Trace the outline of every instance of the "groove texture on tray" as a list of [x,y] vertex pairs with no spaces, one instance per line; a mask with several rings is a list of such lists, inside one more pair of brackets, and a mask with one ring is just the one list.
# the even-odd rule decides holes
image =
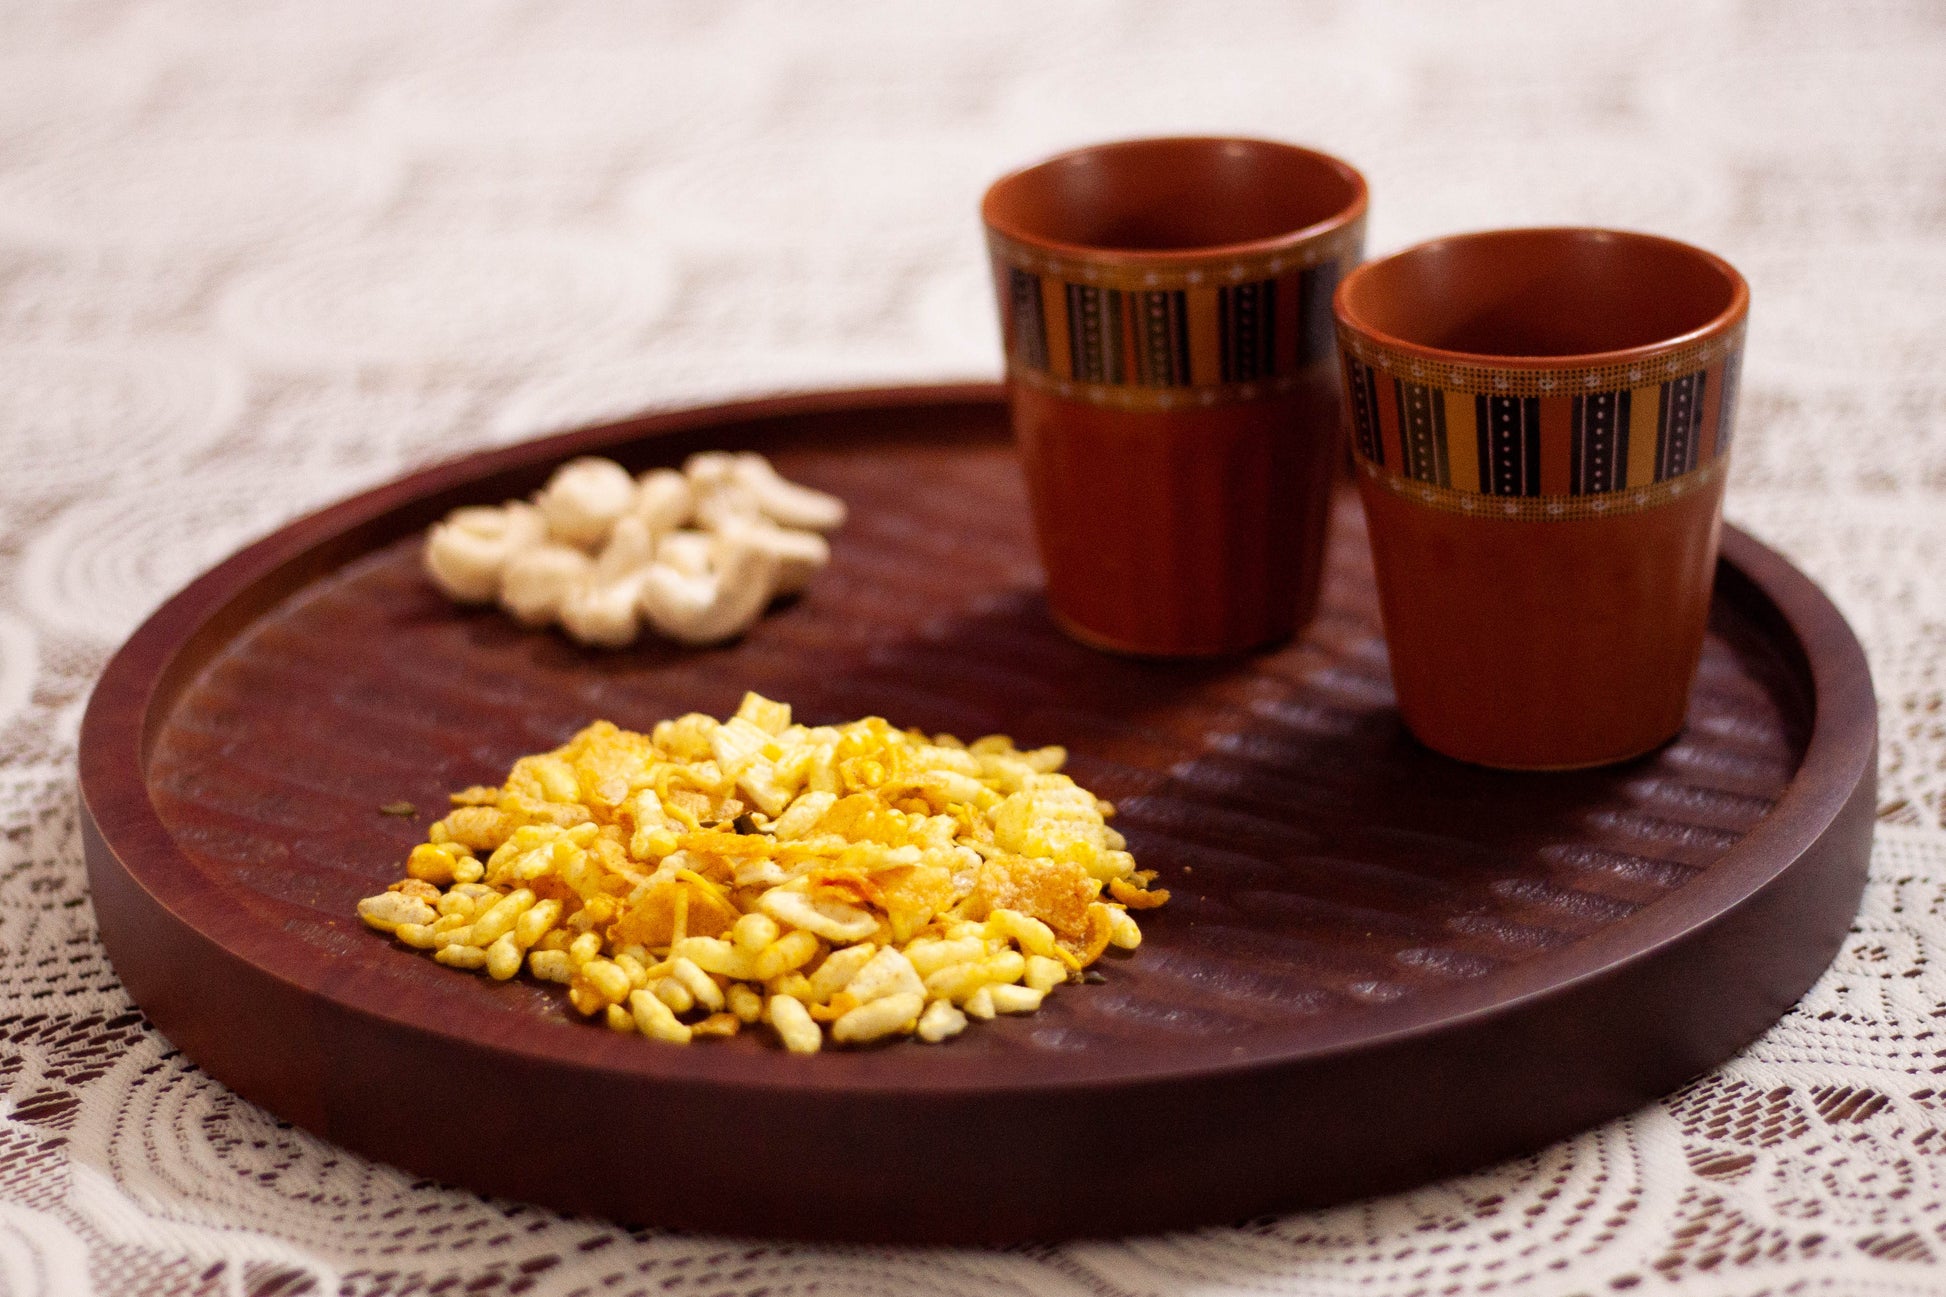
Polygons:
[[[574,1211],[722,1232],[907,1242],[997,1242],[1178,1227],[1369,1195],[1515,1155],[1644,1103],[1749,1042],[1815,979],[1837,949],[1862,888],[1872,820],[1875,705],[1861,649],[1833,607],[1783,560],[1730,530],[1689,728],[1662,752],[1604,771],[1518,776],[1455,765],[1412,744],[1395,722],[1356,506],[1340,500],[1322,612],[1301,642],[1243,662],[1171,666],[1105,657],[1061,637],[1043,612],[997,388],[830,393],[662,415],[487,453],[388,485],[296,523],[229,560],[163,606],[110,663],[82,722],[82,827],[100,933],[133,997],[185,1055],[285,1120],[425,1177]],[[387,882],[451,789],[500,777],[513,757],[554,745],[596,715],[637,726],[689,709],[726,713],[747,688],[790,701],[811,721],[880,713],[907,725],[1068,745],[1073,775],[1120,804],[1119,826],[1176,897],[1144,918],[1144,947],[1032,1015],[987,1023],[949,1043],[791,1056],[757,1038],[669,1048],[572,1020],[553,987],[455,973],[366,930],[352,915],[356,899]],[[735,647],[696,654],[658,645],[601,655],[444,602],[416,575],[417,532],[452,506],[528,493],[573,454],[611,453],[638,469],[708,448],[761,448],[789,475],[846,496],[854,510],[828,571]],[[449,1119],[454,1076],[479,1111],[522,1113],[494,1142]],[[774,1166],[820,1167],[811,1198]]]
[[[949,1047],[958,1054],[1089,1050],[1110,1041],[1219,1040],[1407,999],[1419,989],[1485,977],[1621,920],[1707,871],[1774,803],[1799,765],[1809,726],[1788,707],[1787,667],[1761,635],[1719,600],[1685,733],[1670,747],[1615,771],[1533,777],[1464,767],[1417,748],[1395,722],[1358,512],[1340,499],[1323,609],[1303,641],[1240,664],[1171,666],[1104,657],[1062,638],[1042,612],[1016,467],[1002,445],[880,446],[871,457],[785,448],[779,469],[849,500],[853,518],[808,596],[775,612],[738,646],[698,654],[658,645],[610,655],[516,628],[495,612],[453,609],[418,574],[416,536],[398,540],[312,585],[240,636],[179,701],[152,747],[151,786],[161,817],[202,870],[236,888],[295,941],[537,1021],[567,1017],[546,991],[455,974],[362,931],[349,918],[356,900],[387,882],[449,790],[499,779],[515,756],[553,745],[597,715],[634,728],[693,709],[724,715],[746,687],[789,701],[811,723],[881,713],[900,725],[1069,746],[1073,776],[1122,808],[1117,824],[1177,899],[1144,921],[1150,940],[1136,957],[1108,963],[1106,984],[1061,990],[1036,1017],[980,1027]],[[417,822],[378,815],[376,807],[403,799],[421,809]],[[711,1049],[767,1048],[750,1037]]]

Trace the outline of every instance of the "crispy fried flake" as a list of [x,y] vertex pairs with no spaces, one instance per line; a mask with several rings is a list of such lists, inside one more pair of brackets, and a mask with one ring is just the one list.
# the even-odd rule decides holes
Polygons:
[[1012,909],[1038,918],[1063,937],[1080,938],[1088,931],[1087,910],[1100,894],[1102,884],[1078,864],[1006,854],[983,863],[973,895],[987,910]]

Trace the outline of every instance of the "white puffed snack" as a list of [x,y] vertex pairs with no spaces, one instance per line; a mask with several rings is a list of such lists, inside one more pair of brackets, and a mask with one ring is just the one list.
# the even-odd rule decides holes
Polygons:
[[734,475],[737,457],[733,452],[717,451],[706,451],[691,455],[684,463],[683,474],[696,490],[709,490],[723,485],[731,480]]
[[692,514],[694,499],[688,479],[680,472],[669,469],[656,469],[643,474],[637,480],[637,497],[630,515],[639,518],[651,535],[658,535],[684,525]]
[[776,587],[779,594],[799,593],[829,561],[829,546],[824,537],[815,532],[782,527],[763,517],[731,515],[718,524],[720,536],[767,553],[777,564]]
[[720,535],[730,526],[765,520],[765,516],[757,496],[733,479],[713,485],[700,485],[693,488],[694,517],[698,526]]
[[558,468],[534,501],[548,525],[552,539],[589,550],[599,547],[620,517],[636,502],[636,481],[618,464],[604,458],[577,458]]
[[764,514],[782,527],[827,531],[841,526],[846,516],[845,505],[837,497],[791,482],[777,474],[773,466],[761,455],[747,453],[736,456],[730,478],[752,494]]
[[502,606],[524,625],[544,626],[555,620],[568,596],[593,569],[593,560],[579,549],[553,541],[543,541],[512,555],[502,574],[500,601]]
[[545,524],[535,506],[517,500],[500,507],[478,506],[460,508],[429,530],[424,556],[425,569],[442,591],[457,601],[467,603],[492,603],[498,595],[502,573],[510,556],[539,542],[545,536]]
[[656,543],[655,562],[685,576],[704,576],[710,572],[714,561],[717,539],[714,533],[690,529],[679,529],[660,536]]
[[714,451],[692,455],[681,469],[652,469],[635,478],[611,460],[586,456],[561,465],[531,501],[459,508],[428,531],[422,560],[429,579],[460,603],[498,603],[525,626],[557,625],[586,646],[622,647],[634,642],[643,628],[690,646],[718,643],[744,633],[775,597],[799,593],[829,561],[830,545],[818,532],[838,526],[846,514],[841,500],[783,479],[760,454]]
[[711,571],[690,577],[660,563],[651,565],[646,571],[639,599],[640,611],[657,632],[680,643],[699,646],[724,641],[749,628],[775,593],[776,561],[759,549],[725,541],[720,547]]
[[637,607],[646,573],[630,572],[604,582],[585,580],[571,589],[561,603],[558,613],[562,627],[579,643],[602,647],[625,647],[637,638],[639,627]]
[[611,582],[615,579],[638,574],[655,560],[658,540],[644,519],[631,513],[618,521],[599,552],[592,575],[597,582]]

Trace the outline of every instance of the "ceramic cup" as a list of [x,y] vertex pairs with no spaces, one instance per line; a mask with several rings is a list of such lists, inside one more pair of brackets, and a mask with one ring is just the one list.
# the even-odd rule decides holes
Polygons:
[[1070,152],[1004,177],[987,190],[982,207],[1000,307],[1013,426],[1023,461],[1051,609],[1070,634],[1099,648],[1150,655],[1205,656],[1238,652],[1287,638],[1307,621],[1316,603],[1331,481],[1343,435],[1330,305],[1332,292],[1361,252],[1367,193],[1363,177],[1340,160],[1292,145],[1245,139],[1177,138],[1122,142]]
[[1438,239],[1357,268],[1335,294],[1348,416],[1398,703],[1406,724],[1431,749],[1468,761],[1507,769],[1575,768],[1616,762],[1655,748],[1680,731],[1702,644],[1713,581],[1748,293],[1741,275],[1718,256],[1662,237],[1591,229],[1524,229]]

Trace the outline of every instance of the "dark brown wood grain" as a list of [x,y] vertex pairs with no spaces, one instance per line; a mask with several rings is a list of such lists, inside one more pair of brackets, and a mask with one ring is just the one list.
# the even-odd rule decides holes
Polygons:
[[[578,432],[437,467],[299,521],[223,563],[164,606],[109,664],[83,722],[81,772],[88,864],[102,936],[131,994],[173,1043],[248,1098],[324,1137],[427,1176],[566,1209],[734,1233],[856,1239],[989,1241],[1168,1228],[1381,1192],[1525,1151],[1651,1100],[1744,1045],[1790,1006],[1837,950],[1863,883],[1873,803],[1876,716],[1863,654],[1829,601],[1777,555],[1731,531],[1688,728],[1664,750],[1604,771],[1541,775],[1492,772],[1439,758],[1405,736],[1394,713],[1356,503],[1339,500],[1320,615],[1300,642],[1241,661],[1179,665],[1107,657],[1062,637],[1046,617],[998,389],[969,387],[819,395],[662,416]],[[1119,825],[1176,899],[1146,918],[1143,949],[1105,965],[1105,983],[1059,990],[1039,1014],[980,1025],[953,1042],[793,1057],[752,1032],[731,1042],[671,1048],[574,1020],[552,988],[456,973],[362,928],[352,906],[391,879],[449,789],[498,779],[515,756],[554,744],[596,715],[636,727],[691,709],[725,714],[749,688],[789,701],[814,723],[879,712],[900,724],[1069,746],[1073,775],[1120,806]],[[446,603],[417,575],[417,531],[450,506],[530,491],[565,456],[599,450],[640,469],[704,446],[752,447],[853,505],[830,570],[736,645],[698,653],[657,644],[600,654]],[[411,821],[377,811],[400,799],[422,808]]]

